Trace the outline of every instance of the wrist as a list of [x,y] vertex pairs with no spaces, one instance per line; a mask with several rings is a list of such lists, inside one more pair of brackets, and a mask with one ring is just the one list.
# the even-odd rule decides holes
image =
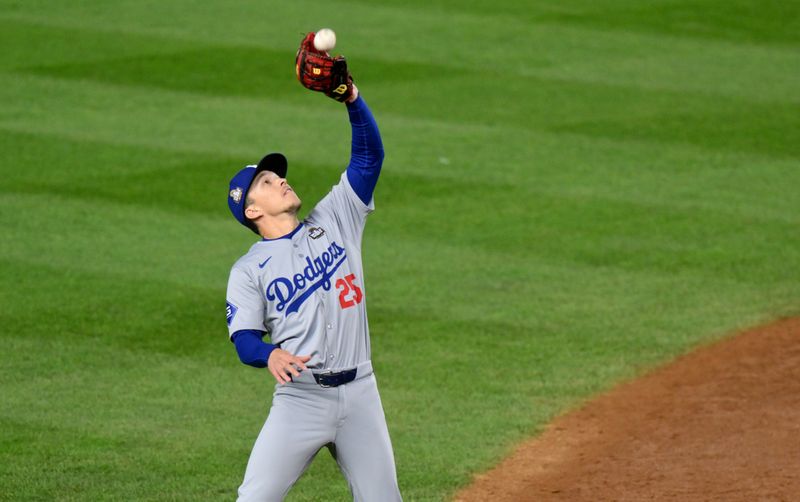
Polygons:
[[358,98],[359,96],[359,92],[357,87],[354,83],[352,86],[353,90],[351,97],[346,100],[346,104],[351,104],[355,102]]
[[263,352],[262,356],[264,359],[267,366],[269,365],[269,361],[272,354],[276,349],[277,351],[277,346],[270,344],[266,344],[265,342],[265,347],[262,348]]

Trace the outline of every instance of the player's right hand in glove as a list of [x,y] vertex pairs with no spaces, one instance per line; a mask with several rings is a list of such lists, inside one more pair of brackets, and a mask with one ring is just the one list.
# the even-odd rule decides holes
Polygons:
[[310,32],[303,39],[296,55],[296,76],[303,86],[313,91],[323,92],[329,97],[341,102],[353,102],[357,97],[358,91],[347,68],[347,64],[344,56],[331,57],[328,53],[317,50],[313,43],[315,32]]

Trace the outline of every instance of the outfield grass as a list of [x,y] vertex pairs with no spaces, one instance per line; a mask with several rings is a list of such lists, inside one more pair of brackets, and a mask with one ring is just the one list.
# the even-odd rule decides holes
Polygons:
[[[232,220],[223,201],[229,176],[267,151],[281,150],[290,158],[290,179],[309,209],[337,179],[349,156],[349,126],[342,106],[301,88],[293,77],[293,54],[303,32],[330,25],[382,129],[387,158],[363,244],[374,355],[405,500],[441,500],[557,415],[604,389],[732,330],[800,311],[800,6],[795,2],[697,1],[693,2],[571,1],[530,6],[529,2],[391,1],[320,5],[315,2],[109,2],[1,1],[0,6],[0,223],[4,231],[0,251],[0,396],[0,500],[232,500],[248,456],[268,409],[272,383],[266,373],[239,364],[224,325],[224,293],[230,264],[248,248],[253,236]],[[329,455],[321,454],[290,495],[290,500],[349,500],[347,487]]]

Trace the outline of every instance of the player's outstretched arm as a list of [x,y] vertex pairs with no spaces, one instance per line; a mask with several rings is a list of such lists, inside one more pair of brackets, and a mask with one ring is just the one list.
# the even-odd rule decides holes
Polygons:
[[347,103],[347,107],[352,130],[351,151],[351,156],[347,171],[348,181],[363,203],[369,205],[381,170],[384,154],[383,145],[377,123],[366,103],[356,90],[356,99]]
[[347,176],[351,186],[365,205],[369,205],[379,176],[384,154],[383,147],[377,124],[353,80],[343,56],[332,57],[328,51],[334,48],[336,37],[332,30],[324,29],[317,33],[311,32],[305,35],[296,54],[296,71],[298,79],[303,86],[311,90],[321,92],[338,101],[346,103],[352,128],[352,146],[350,163],[347,169]]

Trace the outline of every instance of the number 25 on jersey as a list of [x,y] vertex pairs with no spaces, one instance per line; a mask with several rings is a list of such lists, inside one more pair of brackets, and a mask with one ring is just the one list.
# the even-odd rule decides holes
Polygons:
[[348,308],[360,303],[363,298],[363,293],[360,287],[355,284],[355,274],[350,274],[342,278],[338,279],[335,284],[336,289],[340,290],[339,297],[340,305],[342,309]]

